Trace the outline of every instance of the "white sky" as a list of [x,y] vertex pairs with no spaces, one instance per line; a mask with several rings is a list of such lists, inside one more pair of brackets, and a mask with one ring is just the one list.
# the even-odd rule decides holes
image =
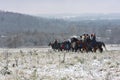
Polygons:
[[67,13],[71,14],[74,13],[72,14],[81,13],[120,13],[120,0],[0,0],[0,10],[9,11],[22,13],[29,14],[56,14]]

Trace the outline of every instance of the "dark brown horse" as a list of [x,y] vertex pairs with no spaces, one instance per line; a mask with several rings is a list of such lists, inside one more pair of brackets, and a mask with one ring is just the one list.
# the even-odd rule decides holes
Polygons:
[[104,47],[106,51],[106,47],[104,42],[96,42],[92,48],[92,51],[95,52],[98,50],[100,50],[98,51],[102,53],[103,51],[103,47]]
[[80,50],[82,52],[87,52],[92,51],[90,47],[87,42],[80,40],[78,41],[77,42],[77,46],[78,50]]

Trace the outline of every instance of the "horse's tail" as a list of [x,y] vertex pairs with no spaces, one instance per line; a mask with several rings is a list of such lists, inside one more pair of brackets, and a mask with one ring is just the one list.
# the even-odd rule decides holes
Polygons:
[[102,42],[102,46],[105,48],[106,52],[107,50],[106,46],[104,42]]

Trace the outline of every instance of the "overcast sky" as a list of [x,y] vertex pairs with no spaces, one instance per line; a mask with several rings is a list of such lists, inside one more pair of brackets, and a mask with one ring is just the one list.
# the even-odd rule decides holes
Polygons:
[[78,13],[120,13],[120,0],[0,0],[0,10],[9,11],[22,13],[29,14],[56,14],[67,13],[71,14]]

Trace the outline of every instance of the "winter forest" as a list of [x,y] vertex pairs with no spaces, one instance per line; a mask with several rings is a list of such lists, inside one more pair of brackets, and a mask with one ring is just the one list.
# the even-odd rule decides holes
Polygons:
[[89,34],[94,33],[97,35],[97,39],[99,42],[99,40],[104,42],[107,44],[120,44],[120,15],[112,14],[107,15],[107,16],[103,14],[97,15],[81,16],[65,18],[47,18],[36,16],[27,15],[23,14],[15,13],[10,12],[0,11],[0,47],[7,47],[11,48],[24,47],[45,46],[48,45],[49,42],[54,40],[55,39],[63,40],[65,39],[69,39],[71,35],[72,36],[75,35],[79,36],[85,33]]

